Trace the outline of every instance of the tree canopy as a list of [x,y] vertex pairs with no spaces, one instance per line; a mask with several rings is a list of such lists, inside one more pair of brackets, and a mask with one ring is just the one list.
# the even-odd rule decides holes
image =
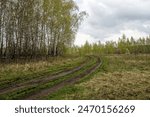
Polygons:
[[14,59],[12,58],[26,57],[33,58],[31,57],[50,56],[55,56],[64,54],[66,48],[71,46],[73,44],[78,28],[80,24],[83,19],[83,16],[87,13],[83,12],[80,12],[78,7],[74,1],[72,0],[0,0],[0,57],[3,58],[9,58]]

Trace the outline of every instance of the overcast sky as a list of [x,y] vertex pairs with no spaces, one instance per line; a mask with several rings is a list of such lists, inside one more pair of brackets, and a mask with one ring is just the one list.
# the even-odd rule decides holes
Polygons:
[[132,36],[136,38],[146,36],[150,34],[150,0],[75,0],[79,7],[81,11],[86,11],[89,15],[82,24],[77,35],[75,43],[76,45],[80,45],[84,44],[87,39],[90,43],[99,41],[104,42],[108,40],[117,40],[123,33],[130,37]]

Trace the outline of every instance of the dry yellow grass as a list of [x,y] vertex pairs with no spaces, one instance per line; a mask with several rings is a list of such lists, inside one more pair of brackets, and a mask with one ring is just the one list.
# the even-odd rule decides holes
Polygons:
[[[146,72],[141,73],[139,72],[125,72],[119,73],[121,72],[105,73],[101,73],[97,74],[94,78],[86,82],[80,84],[79,87],[82,88],[84,87],[84,92],[77,98],[88,99],[126,99],[150,99],[150,73],[146,71]],[[72,97],[76,97],[75,95]]]
[[75,91],[68,94],[66,93],[60,95],[55,97],[62,97],[62,99],[80,99],[109,100],[149,100],[150,98],[150,55],[107,55],[103,60],[103,67],[101,71],[92,78],[91,79],[76,85],[71,89],[75,90]]
[[70,57],[65,58],[61,57],[56,57],[58,58],[51,58],[47,60],[36,61],[32,62],[28,62],[21,64],[23,63],[17,63],[5,64],[1,63],[0,66],[0,80],[5,79],[11,79],[17,77],[21,77],[25,75],[36,73],[43,71],[46,71],[47,69],[55,67],[59,65],[65,65],[67,63],[72,63],[70,62],[75,61],[81,59],[80,57],[76,57],[74,58],[72,57],[68,58]]
[[64,59],[60,58],[62,59],[58,59],[51,61],[44,61],[30,62],[22,64],[18,63],[10,64],[1,64],[0,67],[1,65],[0,70],[0,72],[9,71],[14,71],[15,72],[19,70],[24,71],[34,70],[32,71],[38,70],[45,69],[45,67],[48,67],[56,65],[63,64],[63,63],[71,61],[72,59],[69,58],[65,59],[67,58]]

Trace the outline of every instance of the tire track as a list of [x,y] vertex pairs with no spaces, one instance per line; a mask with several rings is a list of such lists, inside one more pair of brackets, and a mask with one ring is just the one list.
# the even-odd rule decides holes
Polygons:
[[92,73],[97,69],[100,67],[101,63],[100,59],[98,57],[97,60],[96,64],[93,65],[93,66],[82,73],[78,75],[63,81],[62,82],[57,84],[50,88],[42,90],[34,94],[29,96],[26,98],[24,99],[31,100],[35,100],[40,98],[38,97],[45,97],[57,91],[67,85],[71,85],[74,84],[82,78]]
[[[29,81],[34,79],[41,78],[50,77],[48,76],[56,75],[60,74],[60,73],[68,71],[68,68],[69,67],[71,66],[68,66],[66,67],[67,69],[63,70],[65,69],[61,68],[56,71],[54,69],[54,72],[50,73],[49,72],[51,71],[47,71],[36,76],[33,76],[33,78],[31,80],[30,76],[23,76],[22,78],[18,77],[13,79],[7,80],[9,79],[3,80],[5,79],[1,80],[0,79],[0,84],[1,88],[0,86],[0,91],[3,89],[10,87],[12,87],[18,84],[21,84],[23,82]],[[90,59],[89,58],[88,56],[84,61],[80,61],[81,63],[79,64],[82,64],[86,62],[86,59]],[[73,69],[75,68],[70,68]],[[50,74],[47,74],[48,73]]]
[[[44,77],[40,78],[27,81],[23,83],[13,84],[15,85],[10,85],[9,87],[2,89],[0,89],[0,95],[1,95],[15,91],[19,89],[25,88],[28,87],[37,86],[41,84],[43,84],[49,82],[53,80],[59,79],[59,78],[73,73],[78,71],[83,67],[85,66],[86,62],[85,60],[80,66],[73,68],[68,71],[69,70],[64,70],[55,74],[49,75],[48,77]],[[89,59],[91,59],[90,57]]]

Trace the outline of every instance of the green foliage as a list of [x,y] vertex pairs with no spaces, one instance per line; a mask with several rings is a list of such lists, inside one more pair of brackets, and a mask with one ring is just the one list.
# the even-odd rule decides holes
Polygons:
[[118,42],[112,41],[108,41],[104,44],[101,44],[101,42],[90,44],[89,43],[87,40],[86,43],[82,46],[81,47],[75,46],[70,49],[71,50],[70,53],[76,54],[81,56],[89,54],[95,54],[99,55],[106,54],[140,54],[138,53],[143,54],[150,54],[150,37],[142,38],[137,39],[137,40],[132,37],[130,39],[128,38],[123,34],[124,35],[120,38],[119,38]]
[[80,12],[78,7],[74,1],[72,0],[8,0],[0,0],[0,58],[1,58],[11,59],[24,57],[29,58],[35,58],[49,56],[55,56],[64,55],[66,52],[66,48],[72,46],[76,34],[78,29],[86,14],[85,12]]

